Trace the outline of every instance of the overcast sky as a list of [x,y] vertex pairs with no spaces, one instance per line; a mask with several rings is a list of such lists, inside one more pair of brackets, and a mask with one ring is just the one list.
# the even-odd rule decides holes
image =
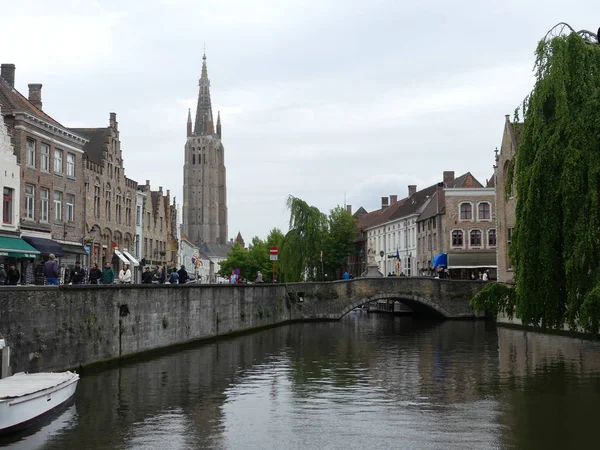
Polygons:
[[16,64],[16,87],[26,96],[28,83],[41,82],[44,110],[64,125],[72,127],[99,127],[108,125],[109,112],[117,112],[126,174],[140,183],[150,179],[154,190],[162,185],[182,202],[183,159],[188,108],[195,110],[204,44],[206,49],[214,115],[221,110],[227,174],[230,238],[241,232],[247,242],[255,235],[264,238],[274,225],[287,231],[286,196],[295,195],[327,212],[337,205],[363,206],[370,211],[380,206],[382,196],[393,194],[405,197],[408,184],[417,184],[419,189],[441,180],[443,170],[454,170],[457,176],[469,170],[483,183],[493,174],[494,148],[500,146],[505,114],[512,114],[532,86],[533,53],[537,43],[554,24],[564,20],[577,29],[597,30],[600,7],[597,2],[532,1],[414,2],[395,0],[125,0],[116,1],[30,0],[25,3],[3,1],[0,22],[3,38],[0,62]]

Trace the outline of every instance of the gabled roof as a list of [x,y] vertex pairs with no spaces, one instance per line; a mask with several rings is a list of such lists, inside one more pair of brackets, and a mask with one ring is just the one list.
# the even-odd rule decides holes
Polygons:
[[359,218],[359,227],[364,229],[369,228],[385,223],[402,207],[404,203],[407,199],[401,199],[390,205],[385,208],[382,208],[371,213],[364,215]]
[[407,216],[413,214],[419,213],[425,204],[429,197],[431,197],[436,191],[437,187],[437,183],[417,192],[411,196],[403,200],[402,207],[398,209],[394,213],[389,219],[390,220],[399,219]]
[[447,188],[481,188],[484,186],[469,172],[468,172],[456,178],[445,186]]
[[69,130],[82,136],[88,139],[90,141],[84,145],[84,150],[85,154],[89,160],[101,165],[104,151],[107,133],[109,130],[108,126],[103,128],[69,128]]
[[438,194],[436,190],[432,196],[428,198],[424,206],[423,205],[422,211],[417,220],[418,221],[422,221],[435,216],[442,212],[443,206],[438,204]]
[[2,113],[5,115],[13,115],[17,112],[25,112],[37,117],[40,119],[59,127],[64,128],[60,123],[35,106],[24,96],[14,88],[9,85],[4,79],[0,77],[0,102],[2,105]]
[[486,186],[488,188],[494,188],[495,186],[495,178],[493,174],[492,175],[487,181]]
[[354,217],[358,218],[368,213],[365,208],[361,206],[353,215]]
[[243,246],[245,245],[245,243],[240,231],[239,231],[236,237],[235,242]]
[[205,254],[209,258],[226,258],[233,247],[229,244],[221,244],[203,243],[198,246],[199,250]]

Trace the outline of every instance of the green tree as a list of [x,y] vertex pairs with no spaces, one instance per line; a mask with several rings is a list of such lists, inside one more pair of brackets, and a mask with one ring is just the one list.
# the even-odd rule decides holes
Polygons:
[[242,277],[247,277],[247,275],[252,269],[252,263],[249,252],[243,247],[239,243],[235,243],[226,260],[222,261],[220,264],[219,274],[224,278],[228,278],[233,270],[237,268],[240,269]]
[[350,214],[345,208],[338,206],[331,210],[328,219],[328,231],[325,237],[323,247],[324,255],[323,260],[325,271],[329,279],[341,278],[343,270],[347,269],[347,259],[353,252],[353,242],[356,238],[358,234],[358,226],[357,219]]
[[283,280],[288,281],[316,280],[322,277],[320,258],[320,253],[323,248],[324,237],[327,231],[327,217],[315,207],[309,205],[304,201],[291,195],[287,198],[286,205],[290,212],[289,229],[282,243],[280,251],[280,267]]
[[588,331],[597,333],[600,320],[600,46],[586,44],[580,35],[574,34],[541,41],[536,50],[536,81],[533,91],[524,103],[524,124],[514,167],[518,197],[515,230],[511,246],[511,258],[515,269],[516,291],[516,314],[524,323],[545,328],[561,328],[566,320],[572,326],[581,325]]

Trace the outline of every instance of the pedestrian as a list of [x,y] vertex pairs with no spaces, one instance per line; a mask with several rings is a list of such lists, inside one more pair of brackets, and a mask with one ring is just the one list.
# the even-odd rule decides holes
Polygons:
[[230,277],[230,284],[237,284],[237,275],[234,270],[233,272],[232,270]]
[[89,283],[92,284],[99,284],[99,282],[102,276],[102,272],[99,268],[97,263],[94,262],[91,269],[89,273]]
[[128,264],[125,264],[125,265],[119,272],[118,278],[120,283],[125,284],[131,284],[131,272]]
[[179,278],[178,271],[177,273],[176,268],[173,268],[170,274],[169,279],[169,283],[172,284],[178,284]]
[[83,284],[85,276],[85,272],[81,266],[79,260],[77,260],[75,264],[75,267],[71,269],[70,274],[70,276],[72,284]]
[[111,267],[110,263],[107,261],[105,264],[100,281],[101,284],[113,284],[114,282],[115,275],[113,270]]
[[[348,271],[345,271],[343,275],[343,279],[346,280],[350,279],[350,275]],[[387,276],[392,276],[391,271],[390,274]]]
[[149,266],[147,266],[146,265],[145,270],[142,275],[142,284],[152,284],[152,281],[153,275],[151,271]]
[[15,264],[10,264],[8,272],[7,270],[7,275],[5,283],[7,285],[16,285],[19,283],[20,279],[20,273],[17,268],[16,270]]
[[482,281],[488,281],[489,277],[489,270],[487,270],[483,273],[482,277]]
[[0,285],[4,285],[6,281],[7,275],[6,271],[4,268],[4,264],[0,264]]
[[188,282],[189,276],[186,270],[184,265],[181,265],[181,267],[177,273],[178,273],[179,277],[179,284],[184,284]]
[[58,263],[55,259],[55,255],[50,252],[49,258],[44,264],[44,276],[46,279],[47,285],[54,285],[59,286],[58,271]]
[[260,270],[259,272],[258,270],[257,276],[255,280],[255,283],[263,283],[263,275]]

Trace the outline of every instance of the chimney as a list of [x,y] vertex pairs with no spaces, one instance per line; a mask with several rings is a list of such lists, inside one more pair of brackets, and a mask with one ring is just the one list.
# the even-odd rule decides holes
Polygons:
[[38,83],[32,83],[28,84],[29,92],[28,98],[31,103],[38,109],[42,110],[42,98],[41,94],[42,84]]
[[159,191],[162,195],[162,186],[159,186],[158,192]]
[[384,209],[388,207],[389,205],[388,201],[388,197],[382,197],[381,200],[381,208]]
[[110,127],[115,128],[117,128],[116,113],[112,112],[111,111],[110,116],[109,123]]
[[397,201],[397,197],[399,196],[395,195],[390,195],[390,202],[392,205],[396,203]]
[[454,181],[454,177],[455,175],[454,171],[444,171],[443,174],[443,182],[446,187],[453,181]]
[[414,195],[416,193],[417,189],[417,185],[408,185],[408,195],[409,197]]
[[436,189],[437,199],[437,212],[440,213],[445,205],[445,200],[444,183],[440,181],[437,185]]
[[346,205],[346,209],[349,214],[352,214],[352,206],[350,205]]
[[10,86],[14,88],[15,76],[15,65],[13,64],[1,64],[0,67],[0,77],[4,79]]

